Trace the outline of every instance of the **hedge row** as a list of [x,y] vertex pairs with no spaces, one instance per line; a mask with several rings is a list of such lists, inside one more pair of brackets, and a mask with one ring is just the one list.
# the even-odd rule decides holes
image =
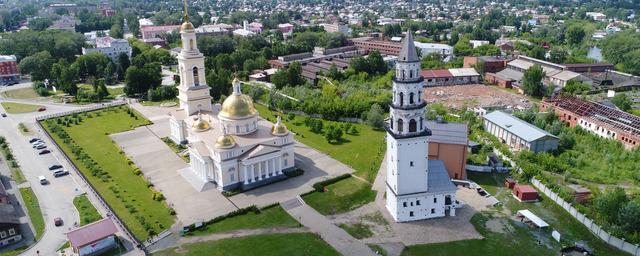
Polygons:
[[327,186],[337,182],[348,178],[352,176],[352,175],[348,173],[339,176],[322,181],[313,184],[313,188],[318,192],[324,192],[324,188]]

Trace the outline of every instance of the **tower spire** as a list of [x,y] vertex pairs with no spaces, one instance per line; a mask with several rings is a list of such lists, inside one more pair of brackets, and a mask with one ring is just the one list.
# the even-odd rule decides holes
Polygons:
[[190,19],[188,13],[188,5],[187,0],[183,0],[184,8],[184,22],[186,23],[190,22]]

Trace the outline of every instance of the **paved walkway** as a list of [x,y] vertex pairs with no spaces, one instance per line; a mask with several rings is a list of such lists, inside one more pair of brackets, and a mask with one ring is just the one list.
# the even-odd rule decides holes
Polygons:
[[339,252],[343,255],[354,255],[358,256],[367,255],[376,255],[371,249],[362,242],[354,238],[342,229],[336,226],[327,218],[323,215],[319,213],[314,209],[303,202],[301,198],[297,197],[281,203],[282,207],[292,216],[302,224],[307,227],[312,231],[320,235],[322,239],[328,243]]

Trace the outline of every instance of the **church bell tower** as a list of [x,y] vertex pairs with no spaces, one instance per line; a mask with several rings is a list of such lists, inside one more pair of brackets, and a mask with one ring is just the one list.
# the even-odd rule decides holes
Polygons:
[[180,32],[182,45],[181,50],[177,57],[178,61],[178,70],[180,78],[180,83],[178,87],[179,94],[178,96],[180,108],[184,110],[189,117],[201,111],[212,111],[211,98],[205,77],[204,57],[197,47],[195,28],[189,19],[187,0],[184,0],[184,22],[181,26]]

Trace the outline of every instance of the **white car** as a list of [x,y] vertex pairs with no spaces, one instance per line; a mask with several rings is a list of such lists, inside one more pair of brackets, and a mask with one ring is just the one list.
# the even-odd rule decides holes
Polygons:
[[47,179],[43,176],[39,176],[38,178],[41,185],[45,185],[49,183]]

